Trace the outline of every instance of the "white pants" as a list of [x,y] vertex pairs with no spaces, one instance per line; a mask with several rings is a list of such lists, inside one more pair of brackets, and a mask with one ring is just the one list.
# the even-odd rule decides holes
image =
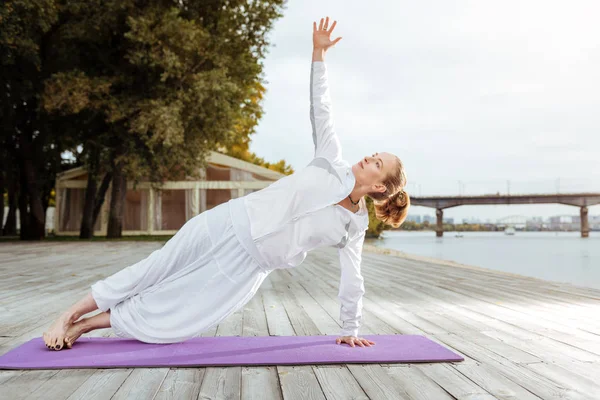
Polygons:
[[228,203],[224,203],[191,219],[160,249],[153,252],[146,258],[91,286],[93,296],[101,311],[110,310],[110,323],[116,335],[125,338],[132,338],[149,343],[170,343],[183,341],[213,327],[247,303],[254,295],[270,271],[263,268],[241,245],[232,226]]

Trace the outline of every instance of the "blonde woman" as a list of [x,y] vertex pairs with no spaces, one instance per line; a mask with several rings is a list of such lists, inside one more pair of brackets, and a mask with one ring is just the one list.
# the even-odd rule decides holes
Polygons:
[[[304,168],[275,182],[265,189],[229,201],[192,218],[160,249],[153,252],[145,259],[93,284],[89,293],[60,316],[43,335],[47,348],[55,350],[70,348],[81,335],[96,329],[111,327],[117,336],[152,343],[170,343],[184,341],[216,325],[248,302],[254,295],[266,277],[274,270],[299,266],[311,250],[330,245],[338,249],[341,274],[339,290],[341,331],[335,343],[353,346],[370,346],[376,343],[358,336],[362,315],[362,297],[365,291],[361,268],[362,247],[369,220],[364,196],[369,196],[375,201],[376,217],[385,223],[397,227],[405,220],[410,202],[404,189],[406,178],[402,163],[395,155],[383,152],[369,155],[352,165],[343,160],[341,147],[333,124],[330,93],[324,54],[342,38],[330,39],[336,23],[329,24],[329,17],[313,24],[313,48],[310,82],[310,116],[315,153],[311,162]],[[92,317],[79,320],[83,315],[97,309],[103,311]]]

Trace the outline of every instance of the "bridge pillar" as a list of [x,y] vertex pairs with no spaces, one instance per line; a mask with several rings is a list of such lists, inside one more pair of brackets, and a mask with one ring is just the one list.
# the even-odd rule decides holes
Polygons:
[[437,224],[436,225],[436,237],[442,237],[443,235],[443,210],[441,209],[436,209]]
[[581,231],[581,237],[589,237],[588,213],[588,211],[587,206],[584,206],[580,208]]

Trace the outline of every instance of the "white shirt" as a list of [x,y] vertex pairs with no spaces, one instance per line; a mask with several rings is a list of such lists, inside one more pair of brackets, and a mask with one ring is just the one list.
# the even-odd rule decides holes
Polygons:
[[362,247],[369,220],[365,202],[361,200],[361,209],[354,213],[337,204],[351,193],[356,181],[350,164],[343,159],[340,143],[334,128],[326,66],[323,62],[313,62],[311,67],[310,114],[316,156],[306,167],[273,183],[266,188],[231,201],[233,222],[237,232],[244,236],[250,250],[266,268],[273,269],[294,267],[300,265],[310,250],[324,246],[337,246],[341,270],[340,284],[338,296],[341,302],[340,317],[343,323],[341,336],[357,336],[362,316],[362,297],[365,291],[361,268]]
[[304,260],[308,252],[318,247],[331,246],[342,250],[350,239],[364,234],[363,223],[363,218],[368,216],[363,199],[359,212],[354,213],[339,205],[331,205],[305,215],[296,220],[283,225],[275,234],[265,236],[254,241],[258,250],[270,266],[277,268],[291,268],[300,265]]

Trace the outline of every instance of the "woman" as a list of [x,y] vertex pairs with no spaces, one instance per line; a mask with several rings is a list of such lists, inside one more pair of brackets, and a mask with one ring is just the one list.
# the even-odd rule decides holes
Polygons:
[[[360,269],[362,247],[369,219],[364,196],[368,195],[375,201],[376,217],[385,223],[397,227],[404,221],[410,204],[408,195],[402,188],[407,184],[402,162],[391,153],[377,153],[367,156],[352,166],[342,159],[340,144],[333,125],[324,53],[342,38],[330,39],[336,21],[329,27],[329,18],[320,20],[319,28],[313,23],[313,48],[310,90],[310,115],[316,156],[305,168],[281,179],[264,189],[219,205],[192,218],[161,248],[142,260],[91,286],[91,292],[61,315],[43,335],[48,349],[70,348],[82,334],[96,329],[112,327],[117,336],[136,339],[148,343],[170,343],[184,341],[216,325],[248,302],[272,270],[295,267],[304,260],[308,251],[323,246],[338,246],[341,273],[339,296],[341,303],[340,315],[343,325],[337,344],[368,346],[376,343],[358,336],[362,310],[364,284]],[[78,321],[81,316],[98,308],[104,312]]]

